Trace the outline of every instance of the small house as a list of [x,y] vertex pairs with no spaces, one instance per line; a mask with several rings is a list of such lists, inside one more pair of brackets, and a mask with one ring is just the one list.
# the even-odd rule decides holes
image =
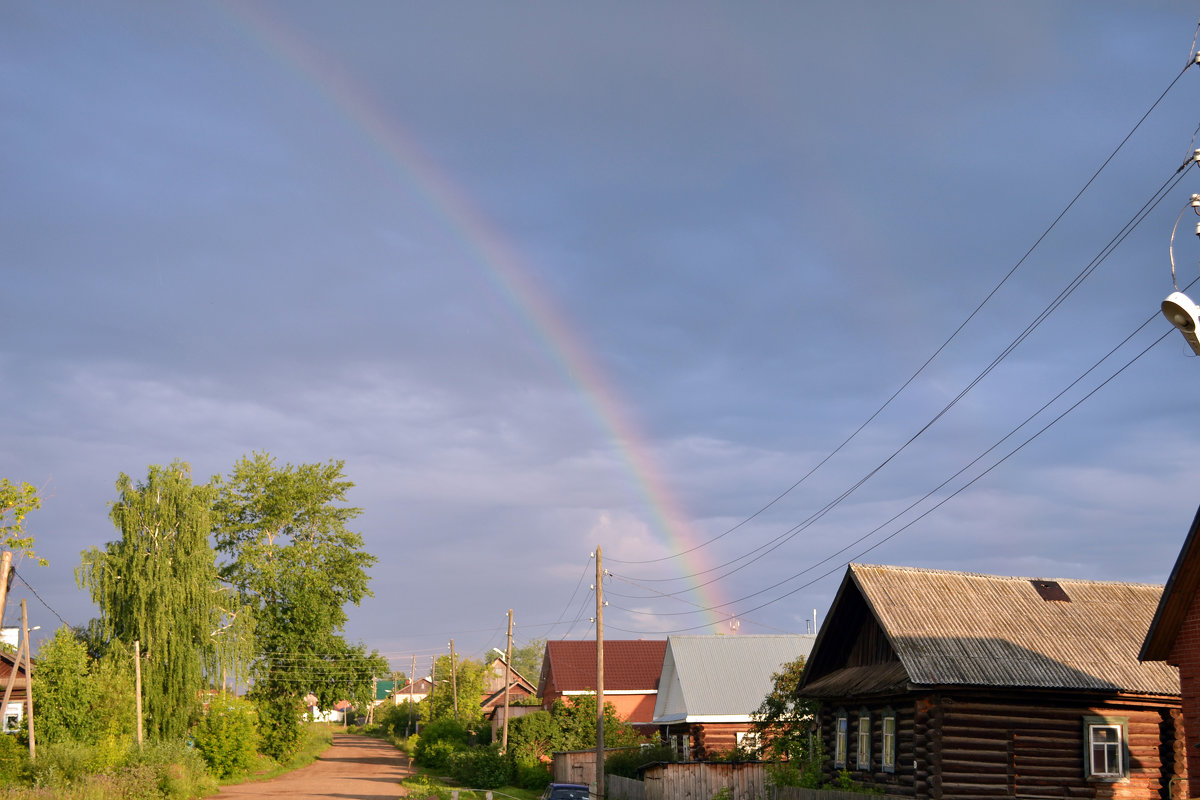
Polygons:
[[[652,730],[655,702],[666,646],[665,640],[605,640],[604,645],[604,700],[615,708],[620,718],[640,728]],[[597,694],[597,644],[590,640],[558,640],[547,642],[538,687],[538,695],[542,700],[542,707],[548,710],[556,699]]]
[[842,771],[856,783],[887,794],[919,798],[1182,797],[1180,783],[1186,776],[1179,680],[1176,669],[1164,663],[1138,661],[1138,653],[1162,593],[1161,586],[1077,580],[1030,579],[912,568],[850,564],[801,678],[800,695],[819,700],[825,779],[832,780]]
[[773,677],[784,665],[810,653],[816,637],[809,635],[701,635],[668,637],[653,719],[664,741],[671,742],[682,760],[705,760],[734,749],[755,750],[759,746],[753,716],[773,687]]

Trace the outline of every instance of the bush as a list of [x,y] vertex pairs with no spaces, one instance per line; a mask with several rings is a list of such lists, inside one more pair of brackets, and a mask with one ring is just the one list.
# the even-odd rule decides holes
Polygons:
[[27,746],[22,745],[14,735],[0,735],[0,786],[10,785],[25,780],[28,775],[29,762]]
[[450,756],[460,750],[466,750],[469,735],[464,727],[452,719],[441,719],[423,726],[419,741],[413,749],[413,760],[420,766],[435,769],[445,769],[449,764]]
[[449,766],[456,781],[469,788],[492,789],[508,784],[511,770],[509,760],[499,752],[498,747],[488,746],[471,748],[451,754]]
[[170,800],[180,800],[215,793],[218,787],[208,772],[204,761],[199,753],[182,742],[160,742],[147,745],[142,751],[131,750],[130,766],[132,775],[145,774],[139,767],[151,769],[154,782],[161,796]]
[[631,748],[617,752],[607,757],[605,761],[605,773],[633,779],[638,777],[637,770],[644,765],[661,762],[675,762],[677,758],[675,751],[669,744],[659,743],[649,747]]
[[211,773],[220,779],[225,779],[248,772],[255,762],[257,741],[256,730],[256,718],[254,707],[246,701],[222,694],[211,702],[207,712],[193,729],[193,739],[196,747],[206,763]]
[[550,783],[551,775],[548,766],[539,762],[520,759],[514,759],[512,766],[512,775],[511,779],[514,785],[520,788],[535,791],[541,791]]
[[56,742],[37,748],[37,757],[30,765],[30,775],[35,786],[56,788],[72,785],[89,773],[90,747],[72,742]]

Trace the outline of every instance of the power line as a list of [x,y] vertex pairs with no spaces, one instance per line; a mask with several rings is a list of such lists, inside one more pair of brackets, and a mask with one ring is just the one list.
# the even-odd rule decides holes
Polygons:
[[[762,514],[797,488],[852,441],[872,422],[927,368],[975,317],[1054,229],[1114,158],[1192,65],[1197,63],[1194,44],[1187,64],[1163,91],[1084,185],[1016,263],[950,335],[887,400],[847,437],[798,480],[762,507],[722,533],[692,547],[667,556],[642,560],[625,560],[609,556],[608,560],[613,563],[636,565],[657,563],[678,558],[710,545],[739,529]],[[912,439],[919,437],[929,426],[925,426]],[[966,391],[975,386],[973,382]],[[930,426],[939,418],[935,417]]]

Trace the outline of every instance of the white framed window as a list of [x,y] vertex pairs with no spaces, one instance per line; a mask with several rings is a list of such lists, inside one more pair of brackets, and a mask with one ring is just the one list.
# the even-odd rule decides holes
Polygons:
[[1117,781],[1128,777],[1127,738],[1127,718],[1084,717],[1085,773],[1089,780],[1106,781]]
[[835,717],[834,736],[834,768],[844,768],[846,765],[848,745],[848,716],[844,710],[838,710]]
[[884,772],[894,773],[896,762],[896,712],[889,708],[882,711],[881,724],[881,764]]
[[24,702],[9,702],[4,710],[3,723],[3,733],[13,733],[19,731],[21,721],[23,717]]
[[736,746],[738,750],[746,751],[752,753],[759,753],[761,741],[759,732],[749,731],[747,732],[736,732]]
[[865,708],[860,710],[858,717],[857,744],[857,758],[856,769],[861,770],[869,770],[871,755],[871,722],[870,713]]

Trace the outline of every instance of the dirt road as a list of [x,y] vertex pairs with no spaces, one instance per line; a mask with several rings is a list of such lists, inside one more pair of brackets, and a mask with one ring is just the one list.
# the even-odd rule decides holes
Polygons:
[[398,781],[410,774],[407,757],[387,742],[357,735],[335,734],[332,745],[313,764],[271,780],[223,787],[219,794],[210,796],[209,800],[287,798],[291,800],[372,800],[379,798],[393,799],[404,795]]

